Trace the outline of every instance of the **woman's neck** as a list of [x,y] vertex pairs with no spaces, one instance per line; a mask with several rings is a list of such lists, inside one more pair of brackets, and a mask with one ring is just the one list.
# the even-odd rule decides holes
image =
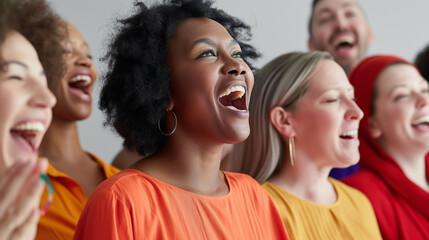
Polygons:
[[318,166],[313,162],[311,160],[307,161],[296,159],[294,166],[291,166],[288,159],[284,159],[283,168],[277,173],[271,177],[268,181],[282,188],[292,194],[300,198],[317,204],[325,205],[334,204],[337,200],[337,194],[332,184],[328,179],[329,173],[332,168],[330,167],[322,167]]
[[39,148],[39,155],[45,157],[49,159],[50,163],[60,162],[64,163],[67,162],[76,163],[77,159],[81,159],[81,157],[84,152],[80,144],[79,139],[77,126],[77,122],[66,122],[53,119],[53,120],[45,135],[40,147]]
[[203,141],[195,141],[191,138],[182,137],[179,134],[168,137],[165,146],[159,152],[148,158],[138,162],[132,167],[167,183],[188,191],[204,195],[213,196],[218,196],[226,194],[229,191],[224,176],[220,171],[221,153],[223,144],[203,143]]
[[410,152],[401,152],[389,151],[388,153],[397,163],[408,178],[414,183],[423,189],[429,192],[429,186],[428,181],[426,175],[426,163],[425,158],[426,152],[416,152],[418,151],[413,152],[409,151]]

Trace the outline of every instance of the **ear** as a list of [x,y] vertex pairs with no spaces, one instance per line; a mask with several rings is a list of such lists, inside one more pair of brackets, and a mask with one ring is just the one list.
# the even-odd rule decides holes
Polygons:
[[310,51],[314,51],[315,50],[313,44],[311,36],[308,40],[307,45],[308,43],[308,47]]
[[290,137],[295,135],[291,122],[291,113],[286,111],[286,110],[281,107],[278,106],[273,108],[270,112],[270,120],[273,125],[280,134],[281,135],[286,137]]
[[369,128],[371,136],[375,139],[376,139],[382,136],[382,132],[381,128],[380,128],[378,123],[372,118],[370,118],[369,121]]
[[175,104],[174,105],[174,101],[171,97],[170,102],[166,110],[166,111],[170,111],[174,108]]
[[372,31],[369,27],[368,29],[368,43],[371,44],[372,44],[374,40],[374,36]]

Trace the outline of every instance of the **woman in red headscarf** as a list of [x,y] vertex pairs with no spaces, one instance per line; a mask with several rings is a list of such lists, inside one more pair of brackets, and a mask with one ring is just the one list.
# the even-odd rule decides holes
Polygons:
[[350,74],[350,81],[355,88],[357,103],[364,112],[364,117],[361,121],[359,131],[361,159],[361,168],[358,173],[344,180],[344,182],[362,191],[370,200],[373,205],[382,234],[384,239],[429,239],[429,170],[428,166],[429,136],[429,87],[427,83],[413,64],[401,58],[393,56],[373,56],[362,61]]

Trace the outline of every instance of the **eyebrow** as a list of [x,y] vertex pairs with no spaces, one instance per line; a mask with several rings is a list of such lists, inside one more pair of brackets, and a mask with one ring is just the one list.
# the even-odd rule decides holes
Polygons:
[[[201,38],[203,39],[199,39],[193,42],[190,48],[191,50],[197,45],[203,43],[205,43],[209,45],[215,45],[215,43],[212,39],[206,38]],[[228,46],[230,47],[235,45],[239,45],[237,41],[235,39],[231,39],[229,44]]]
[[[13,64],[14,64],[18,65],[22,67],[28,71],[29,71],[29,66],[26,64],[20,61],[14,60],[10,60],[12,61],[7,61],[1,66],[7,66]],[[40,74],[46,76],[46,74],[43,68],[41,72],[40,73]]]
[[27,65],[24,63],[19,61],[13,60],[9,61],[6,61],[4,64],[5,66],[13,64],[15,64],[19,65],[28,70],[29,69],[28,65]]

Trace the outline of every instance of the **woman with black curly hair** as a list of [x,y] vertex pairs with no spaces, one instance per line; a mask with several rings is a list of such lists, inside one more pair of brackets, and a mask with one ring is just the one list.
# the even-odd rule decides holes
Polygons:
[[156,4],[149,8],[142,3],[137,5],[138,11],[134,16],[122,21],[123,26],[114,40],[108,54],[109,66],[101,95],[100,106],[108,115],[107,122],[114,126],[118,133],[141,154],[152,153],[151,155],[104,182],[98,187],[89,200],[79,221],[74,239],[289,239],[273,202],[250,176],[220,171],[221,153],[223,144],[243,141],[249,135],[248,112],[247,107],[254,80],[252,72],[245,60],[259,56],[253,48],[243,42],[249,40],[249,27],[237,19],[211,6],[211,2],[198,0]]

